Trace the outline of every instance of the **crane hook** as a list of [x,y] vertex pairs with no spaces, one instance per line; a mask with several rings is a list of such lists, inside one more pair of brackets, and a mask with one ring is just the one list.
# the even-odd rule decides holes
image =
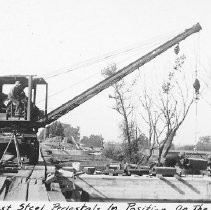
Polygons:
[[177,56],[180,51],[179,43],[175,46],[174,51]]
[[196,98],[198,94],[199,94],[200,84],[200,82],[199,81],[196,77],[194,84],[193,82],[193,86],[195,90]]

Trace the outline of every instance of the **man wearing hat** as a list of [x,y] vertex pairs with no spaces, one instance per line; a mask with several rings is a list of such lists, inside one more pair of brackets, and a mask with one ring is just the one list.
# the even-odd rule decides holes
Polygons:
[[23,100],[26,96],[24,92],[24,88],[25,88],[21,83],[20,81],[16,81],[15,84],[15,85],[10,91],[8,95],[8,98],[10,101],[11,102],[16,106],[15,113],[19,113],[20,109],[21,100]]

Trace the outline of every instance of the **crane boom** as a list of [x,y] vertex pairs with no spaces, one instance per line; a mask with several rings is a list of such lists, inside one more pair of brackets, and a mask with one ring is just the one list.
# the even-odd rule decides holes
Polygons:
[[177,44],[191,35],[198,32],[202,29],[199,23],[198,23],[193,26],[170,40],[161,45],[148,53],[127,66],[123,68],[111,76],[107,78],[90,88],[79,95],[70,100],[54,110],[47,114],[47,116],[43,118],[38,121],[40,125],[44,126],[51,123],[75,108],[96,95],[105,89],[114,84],[126,76],[153,59],[173,46]]

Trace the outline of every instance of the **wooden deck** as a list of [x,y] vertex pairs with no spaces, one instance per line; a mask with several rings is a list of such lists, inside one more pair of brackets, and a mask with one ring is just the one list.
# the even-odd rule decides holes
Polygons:
[[161,202],[211,202],[211,178],[199,176],[175,177],[151,177],[147,176],[131,177],[122,177],[124,176],[115,177],[103,175],[82,175],[75,180],[76,189],[80,189],[86,192],[89,197],[89,200],[96,201],[94,200],[103,201],[123,201],[127,202],[131,201],[142,202],[152,201]]
[[199,175],[187,176],[180,177],[178,176],[173,177],[153,176],[146,175],[140,176],[123,176],[101,175],[94,175],[80,174],[73,179],[73,172],[72,167],[57,168],[53,165],[46,162],[45,150],[40,156],[39,162],[36,166],[25,165],[15,173],[13,172],[1,172],[0,179],[0,201],[52,201],[67,202],[78,201],[83,202],[87,201],[104,202],[120,202],[118,201],[129,202],[133,201],[136,202],[204,202],[211,203],[211,177]]

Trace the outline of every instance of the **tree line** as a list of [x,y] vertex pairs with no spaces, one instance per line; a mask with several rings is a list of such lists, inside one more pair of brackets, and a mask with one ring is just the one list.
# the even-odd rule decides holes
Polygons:
[[73,144],[72,139],[73,137],[75,141],[83,146],[88,147],[103,147],[103,143],[104,139],[102,136],[103,135],[96,135],[92,134],[88,137],[89,136],[83,136],[81,139],[80,132],[80,127],[78,126],[74,127],[69,124],[65,124],[60,122],[61,121],[55,121],[40,132],[39,137],[39,138],[42,142],[45,138],[56,137],[54,136],[59,136],[62,138],[66,137],[68,143]]

